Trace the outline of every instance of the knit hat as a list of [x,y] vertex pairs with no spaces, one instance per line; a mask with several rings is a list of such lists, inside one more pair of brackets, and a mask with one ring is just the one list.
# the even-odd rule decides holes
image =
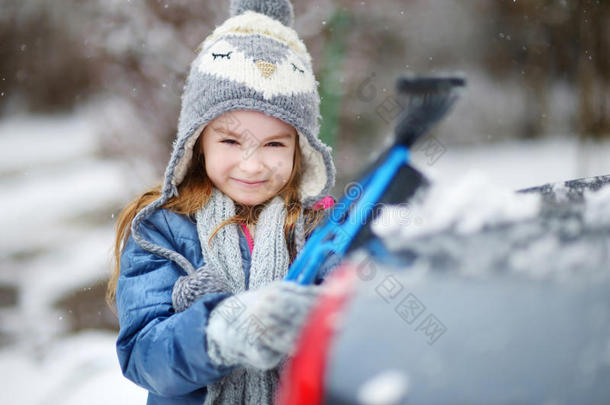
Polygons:
[[[192,64],[183,95],[178,128],[178,135],[170,163],[165,174],[166,186],[171,187],[171,194],[177,194],[176,188],[183,179],[191,159],[193,145],[207,123],[214,118],[224,113],[235,110],[257,110],[279,119],[293,126],[299,134],[299,144],[303,157],[303,179],[299,187],[301,199],[305,206],[310,206],[326,195],[334,184],[335,171],[331,155],[331,150],[318,139],[319,97],[310,57],[305,46],[291,27],[293,23],[293,10],[289,0],[231,0],[231,16],[201,43],[199,54]],[[227,122],[236,132],[244,131],[237,122]]]
[[[290,0],[231,0],[230,9],[231,16],[200,44],[198,55],[192,63],[182,97],[182,105],[178,125],[178,131],[169,163],[166,169],[161,197],[138,213],[132,224],[132,236],[145,249],[155,252],[160,248],[142,239],[137,228],[144,219],[178,193],[178,187],[183,180],[191,162],[194,144],[208,122],[225,113],[237,110],[257,110],[292,125],[297,130],[302,159],[302,174],[299,188],[301,201],[305,207],[311,207],[329,193],[335,182],[335,171],[330,148],[319,140],[319,96],[310,57],[304,44],[293,29],[294,12]],[[163,249],[158,253],[175,261],[183,267],[191,268],[190,263],[176,253]],[[238,122],[227,122],[231,130],[238,133],[242,131]]]

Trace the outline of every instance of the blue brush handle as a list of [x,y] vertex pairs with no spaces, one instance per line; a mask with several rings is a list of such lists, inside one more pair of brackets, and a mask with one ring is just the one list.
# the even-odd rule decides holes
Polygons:
[[330,254],[344,255],[356,235],[365,224],[371,213],[387,188],[394,178],[400,167],[409,163],[411,157],[407,147],[400,145],[393,146],[384,162],[373,172],[362,179],[360,183],[364,190],[361,196],[344,196],[340,202],[330,209],[329,217],[323,225],[314,231],[298,256],[288,271],[285,280],[294,281],[303,285],[311,284],[314,280],[318,270],[322,264]]

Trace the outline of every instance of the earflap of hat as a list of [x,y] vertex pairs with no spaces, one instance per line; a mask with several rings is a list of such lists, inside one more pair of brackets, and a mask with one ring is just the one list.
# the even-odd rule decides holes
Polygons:
[[316,138],[310,139],[299,132],[299,145],[302,157],[301,161],[302,169],[301,183],[299,187],[301,198],[305,206],[310,206],[314,204],[329,193],[335,182],[335,169],[331,154],[331,148],[321,142]]
[[205,128],[206,124],[202,124],[196,131],[194,131],[184,143],[182,156],[178,159],[173,170],[173,173],[170,173],[170,177],[172,180],[172,185],[175,189],[183,181],[189,168],[189,165],[192,159],[194,146],[197,140]]

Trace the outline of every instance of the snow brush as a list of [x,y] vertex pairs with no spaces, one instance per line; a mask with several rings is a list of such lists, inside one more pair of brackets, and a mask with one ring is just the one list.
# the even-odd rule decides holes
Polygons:
[[396,204],[403,203],[414,194],[416,190],[427,182],[421,173],[409,165],[410,161],[410,150],[414,144],[447,114],[458,98],[458,90],[466,85],[465,79],[460,77],[399,77],[396,82],[397,100],[403,108],[399,116],[394,131],[395,137],[390,147],[384,152],[358,176],[359,180],[347,188],[345,196],[329,210],[328,218],[316,228],[289,269],[285,279],[304,285],[313,283],[319,269],[324,262],[333,255],[343,257],[349,252],[361,246],[373,237],[370,225],[379,213],[375,208],[385,204]]

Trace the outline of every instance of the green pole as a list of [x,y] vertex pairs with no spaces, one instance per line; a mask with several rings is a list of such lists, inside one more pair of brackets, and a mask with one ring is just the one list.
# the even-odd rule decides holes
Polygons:
[[335,146],[338,134],[340,113],[343,95],[343,85],[340,80],[341,75],[343,71],[343,64],[346,52],[346,39],[351,20],[349,13],[346,10],[338,9],[332,15],[328,23],[328,39],[322,53],[322,60],[320,76],[320,85],[319,89],[321,100],[320,112],[323,117],[320,130],[320,139],[331,147]]

